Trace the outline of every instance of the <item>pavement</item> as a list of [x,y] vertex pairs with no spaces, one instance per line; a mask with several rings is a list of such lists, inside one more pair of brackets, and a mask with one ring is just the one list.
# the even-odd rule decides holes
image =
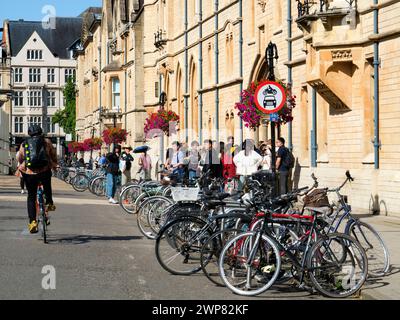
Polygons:
[[[0,176],[0,299],[39,299],[56,300],[61,299],[82,300],[114,299],[143,300],[174,300],[178,299],[187,300],[226,300],[245,300],[250,298],[235,295],[225,288],[217,287],[200,273],[187,277],[171,275],[159,266],[154,253],[154,242],[143,237],[137,227],[135,216],[125,214],[119,206],[109,204],[102,198],[95,197],[88,192],[78,193],[62,181],[53,179],[54,199],[58,210],[51,215],[50,237],[49,244],[44,245],[40,235],[30,235],[27,230],[26,195],[20,194],[18,179],[8,176]],[[359,299],[400,299],[400,253],[398,249],[400,241],[400,219],[396,218],[376,216],[367,216],[362,219],[373,225],[383,236],[390,250],[392,267],[390,275],[368,283],[361,292]],[[311,300],[323,299],[318,295],[313,295],[288,285],[273,287],[264,294],[249,299],[280,299]],[[41,283],[46,274],[42,273],[44,266],[54,266],[56,274],[56,290],[44,290]]]

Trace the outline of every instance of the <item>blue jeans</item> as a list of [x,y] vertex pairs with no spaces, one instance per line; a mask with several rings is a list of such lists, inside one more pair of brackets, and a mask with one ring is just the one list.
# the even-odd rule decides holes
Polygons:
[[106,178],[106,194],[107,198],[114,198],[116,190],[117,180],[117,175],[114,175],[110,173],[107,173]]
[[197,178],[197,172],[194,170],[189,170],[189,180],[193,180]]

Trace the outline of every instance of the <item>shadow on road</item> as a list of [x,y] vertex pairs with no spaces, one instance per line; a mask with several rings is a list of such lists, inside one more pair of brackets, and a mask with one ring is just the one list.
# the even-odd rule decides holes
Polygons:
[[54,239],[49,239],[49,244],[74,244],[72,245],[81,244],[85,244],[94,241],[121,241],[140,240],[144,238],[141,236],[108,236],[86,235],[76,235],[74,236],[68,236],[60,238]]

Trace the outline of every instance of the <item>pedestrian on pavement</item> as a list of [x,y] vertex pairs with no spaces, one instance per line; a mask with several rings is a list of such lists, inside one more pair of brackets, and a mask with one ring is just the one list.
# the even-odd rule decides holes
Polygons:
[[122,170],[122,177],[121,182],[122,186],[126,185],[126,184],[131,182],[131,173],[132,163],[134,160],[132,154],[131,156],[131,152],[133,149],[129,146],[125,146],[124,150],[121,155],[121,160],[125,162],[125,167],[123,172]]
[[263,167],[260,169],[265,170],[271,170],[272,158],[272,150],[271,148],[272,142],[270,138],[266,143],[262,144],[260,148],[261,154],[261,155],[263,158],[261,165]]
[[[30,233],[38,233],[38,225],[36,215],[36,208],[37,190],[40,182],[43,186],[47,210],[48,211],[54,211],[56,208],[53,201],[51,184],[52,170],[57,167],[57,158],[56,151],[52,144],[51,140],[44,137],[42,128],[38,125],[31,125],[28,129],[28,133],[29,137],[25,141],[20,147],[17,160],[19,164],[17,169],[22,173],[28,192],[27,205],[29,220],[28,228]],[[49,223],[48,219],[45,223]]]
[[151,175],[152,163],[151,158],[148,154],[147,151],[145,151],[140,155],[139,160],[139,167],[140,167],[138,172],[140,175],[140,179],[146,181],[151,180]]
[[193,180],[198,178],[200,175],[199,169],[200,155],[199,148],[199,144],[196,140],[191,143],[191,149],[189,153],[188,160],[188,162],[189,180]]
[[281,137],[277,139],[276,144],[278,148],[277,155],[276,163],[276,167],[279,173],[279,185],[280,195],[288,193],[288,183],[289,173],[292,166],[292,157],[288,148],[285,147],[285,139]]
[[99,162],[98,162],[100,167],[104,167],[107,163],[106,155],[104,154],[102,154],[99,160]]
[[254,141],[250,139],[246,139],[243,144],[243,150],[236,155],[233,160],[236,166],[236,172],[239,177],[239,181],[238,189],[243,190],[244,185],[246,177],[251,175],[257,171],[262,161],[262,157],[254,150]]
[[117,186],[117,184],[120,172],[119,170],[120,152],[120,148],[119,146],[115,146],[113,152],[107,154],[106,159],[106,165],[107,163],[106,172],[106,191],[107,199],[108,197],[110,203],[115,204],[119,203],[114,199]]

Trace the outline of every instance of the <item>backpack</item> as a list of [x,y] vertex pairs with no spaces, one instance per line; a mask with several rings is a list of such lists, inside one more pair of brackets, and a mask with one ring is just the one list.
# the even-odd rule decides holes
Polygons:
[[286,156],[284,160],[284,165],[290,169],[293,169],[295,165],[295,159],[292,153],[288,148],[284,148],[286,149]]
[[34,136],[36,137],[31,137],[26,140],[24,144],[25,155],[25,159],[26,167],[30,169],[40,169],[48,166],[49,162],[46,151],[45,146],[45,141],[43,136]]

